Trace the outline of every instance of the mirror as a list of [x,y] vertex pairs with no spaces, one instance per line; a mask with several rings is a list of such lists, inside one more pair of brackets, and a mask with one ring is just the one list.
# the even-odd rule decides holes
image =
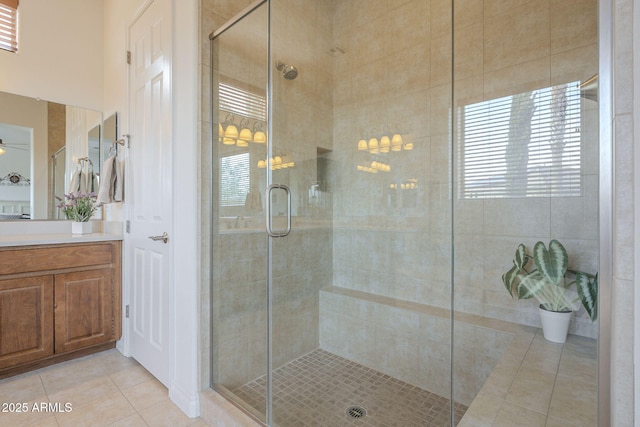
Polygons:
[[102,164],[100,155],[101,153],[100,140],[101,142],[101,126],[102,125],[98,124],[91,129],[88,133],[88,158],[91,162],[94,167],[94,171],[99,177],[100,169]]
[[66,219],[58,215],[56,195],[60,197],[69,192],[69,184],[72,174],[80,165],[80,159],[89,158],[93,164],[95,173],[99,174],[101,165],[102,141],[102,112],[45,101],[0,91],[0,137],[4,151],[0,156],[0,220],[15,219]]
[[106,118],[103,123],[103,130],[101,142],[100,163],[103,164],[107,158],[116,153],[117,148],[116,144],[118,132],[118,122],[117,113],[114,113]]

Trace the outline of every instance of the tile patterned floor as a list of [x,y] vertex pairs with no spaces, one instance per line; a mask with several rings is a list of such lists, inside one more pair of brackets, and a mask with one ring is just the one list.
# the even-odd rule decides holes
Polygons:
[[582,427],[597,426],[597,363],[597,340],[573,335],[569,335],[565,344],[552,343],[544,339],[541,329],[531,333],[521,333],[515,336],[508,349],[475,398],[459,425],[467,427],[523,426],[546,427]]
[[[123,356],[114,349],[48,367],[0,381],[0,426],[15,427],[29,426],[46,427],[143,426],[162,427],[178,427],[182,426],[205,427],[205,423],[199,419],[188,418],[169,399],[167,389],[134,360]],[[27,412],[16,412],[18,402]],[[65,404],[70,404],[70,411],[65,411]]]
[[[316,350],[289,363],[274,371],[274,420],[279,427],[293,427],[314,426],[323,427],[362,426],[395,426],[404,427],[449,426],[449,399],[439,396],[323,350]],[[234,390],[234,394],[262,413],[265,409],[266,377],[261,377]],[[346,411],[350,406],[361,406],[367,411],[363,418],[351,418]],[[454,406],[456,423],[461,419],[467,408],[457,402]]]

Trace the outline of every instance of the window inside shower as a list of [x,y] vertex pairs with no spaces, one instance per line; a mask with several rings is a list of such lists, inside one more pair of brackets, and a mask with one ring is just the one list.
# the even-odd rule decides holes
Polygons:
[[459,112],[458,123],[460,127],[458,145],[459,155],[463,158],[459,170],[460,196],[466,198],[541,197],[569,197],[581,195],[581,99],[579,82],[570,83],[476,103],[462,107]]

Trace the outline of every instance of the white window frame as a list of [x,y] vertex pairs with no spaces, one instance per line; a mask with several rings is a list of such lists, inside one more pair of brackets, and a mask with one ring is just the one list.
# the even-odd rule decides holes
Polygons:
[[18,0],[0,0],[0,50],[16,53],[18,50]]

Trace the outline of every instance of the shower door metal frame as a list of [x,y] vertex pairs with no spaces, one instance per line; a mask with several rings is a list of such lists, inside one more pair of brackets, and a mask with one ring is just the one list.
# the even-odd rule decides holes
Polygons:
[[63,169],[62,177],[63,195],[65,191],[64,187],[66,180],[66,144],[57,150],[51,157],[51,164],[52,166],[51,171],[50,200],[53,219],[61,219],[59,210],[57,207],[58,203],[55,196],[59,196],[56,193],[56,187],[58,183],[56,176],[62,163]]
[[613,20],[612,0],[598,0],[598,94],[599,124],[599,286],[598,315],[599,319],[597,364],[598,368],[597,379],[597,417],[599,426],[608,426],[611,421],[611,341],[612,326],[611,300],[613,269],[612,261],[613,245],[613,232],[614,181],[613,176],[614,166],[613,135],[612,122],[614,118],[613,103],[613,57],[614,53]]

